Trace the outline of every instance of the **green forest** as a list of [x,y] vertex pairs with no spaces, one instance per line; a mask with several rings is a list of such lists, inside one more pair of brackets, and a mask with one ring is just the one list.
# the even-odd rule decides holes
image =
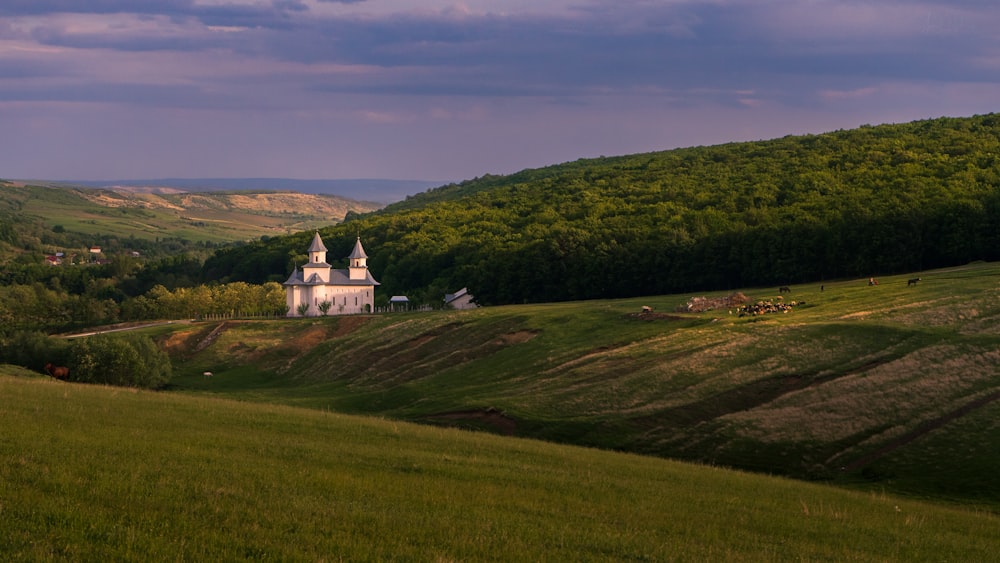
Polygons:
[[[344,224],[321,231],[333,258],[347,256],[356,235],[361,235],[382,294],[406,294],[431,304],[446,292],[467,286],[482,305],[624,297],[891,274],[1000,258],[1000,116],[992,114],[967,118],[945,118],[803,136],[578,161],[501,176],[487,176],[430,190],[371,214],[349,216]],[[220,250],[205,261],[204,279],[259,283],[282,280],[303,257],[309,233]]]

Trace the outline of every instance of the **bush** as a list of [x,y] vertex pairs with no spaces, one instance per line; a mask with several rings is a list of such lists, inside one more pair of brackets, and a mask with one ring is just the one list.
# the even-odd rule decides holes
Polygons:
[[132,387],[155,388],[160,387],[168,381],[171,375],[171,366],[168,355],[156,345],[150,338],[135,334],[120,334],[118,335],[99,335],[75,340],[71,345],[69,363],[71,380],[75,381]]
[[68,357],[68,346],[65,340],[51,337],[39,331],[16,331],[0,341],[0,363],[7,363],[20,366],[44,373],[44,367],[48,362],[57,365],[65,365]]

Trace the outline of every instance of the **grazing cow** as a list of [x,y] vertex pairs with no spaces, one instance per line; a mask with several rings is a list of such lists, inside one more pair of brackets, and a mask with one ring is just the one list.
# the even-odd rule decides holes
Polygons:
[[641,310],[643,314],[644,313],[651,313],[653,310],[653,308],[649,306],[642,306]]
[[917,282],[921,281],[921,278],[917,278],[909,279],[907,283],[908,287],[912,286],[917,284]]
[[45,365],[45,369],[51,377],[61,380],[67,380],[69,373],[69,369],[64,366],[55,366],[50,362]]
[[213,375],[214,374],[210,371],[206,371],[202,373],[204,377],[212,377]]
[[791,291],[790,287],[788,286],[782,286],[780,287],[779,288],[779,293],[790,293]]

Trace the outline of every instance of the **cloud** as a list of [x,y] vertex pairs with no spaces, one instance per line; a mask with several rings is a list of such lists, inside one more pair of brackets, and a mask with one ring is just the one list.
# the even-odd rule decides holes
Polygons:
[[[995,43],[988,34],[970,36],[957,31],[974,17],[965,7],[859,2],[591,2],[564,13],[503,15],[476,11],[462,3],[461,18],[452,10],[405,11],[378,17],[354,14],[321,16],[309,11],[320,4],[295,1],[258,4],[196,4],[181,0],[144,3],[145,11],[125,13],[135,3],[111,0],[89,3],[43,0],[39,2],[13,2],[22,14],[73,9],[78,4],[109,22],[103,27],[81,28],[78,14],[68,23],[56,14],[32,27],[32,37],[41,45],[140,53],[148,51],[197,52],[225,49],[249,58],[285,60],[294,63],[379,67],[385,70],[380,81],[315,85],[315,90],[369,91],[373,94],[393,94],[490,96],[494,95],[559,96],[657,88],[676,92],[698,87],[766,89],[762,82],[797,76],[833,76],[850,80],[887,73],[902,78],[973,77],[982,70],[984,44]],[[954,21],[955,33],[947,32],[948,24],[926,23]],[[328,4],[363,6],[361,2],[324,2]],[[947,58],[937,55],[943,45],[949,48]]]
[[[0,117],[6,119],[27,109],[92,126],[83,111],[158,117],[199,114],[187,124],[214,123],[212,131],[229,126],[272,150],[281,150],[282,143],[263,142],[315,123],[311,142],[346,152],[363,150],[366,138],[375,154],[389,149],[431,151],[435,144],[464,143],[450,152],[462,154],[467,166],[507,151],[512,159],[581,156],[706,141],[754,137],[754,132],[799,132],[806,124],[842,127],[885,119],[942,114],[948,109],[989,109],[1000,63],[1000,5],[987,1],[897,0],[515,0],[377,0],[5,0],[0,3]],[[180,136],[168,120],[160,124],[150,117],[145,127],[172,139]],[[31,155],[0,151],[0,173]],[[424,167],[436,159],[395,153],[393,160]],[[311,145],[294,144],[301,155],[313,155]],[[351,164],[378,160],[353,154]],[[283,161],[258,154],[254,163]],[[471,138],[479,135],[495,136],[495,142]],[[729,124],[715,124],[717,115],[725,115]],[[785,124],[782,111],[796,119]],[[469,154],[477,148],[488,156]],[[459,166],[442,158],[443,166]]]
[[866,87],[848,91],[826,90],[821,90],[819,93],[822,98],[832,101],[847,100],[869,98],[879,93],[879,89],[874,87]]

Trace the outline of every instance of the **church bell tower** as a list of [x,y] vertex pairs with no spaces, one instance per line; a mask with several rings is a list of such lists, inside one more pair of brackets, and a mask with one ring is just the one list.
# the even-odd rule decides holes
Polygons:
[[356,243],[352,252],[349,256],[349,280],[364,280],[368,278],[367,269],[367,256],[358,237]]

